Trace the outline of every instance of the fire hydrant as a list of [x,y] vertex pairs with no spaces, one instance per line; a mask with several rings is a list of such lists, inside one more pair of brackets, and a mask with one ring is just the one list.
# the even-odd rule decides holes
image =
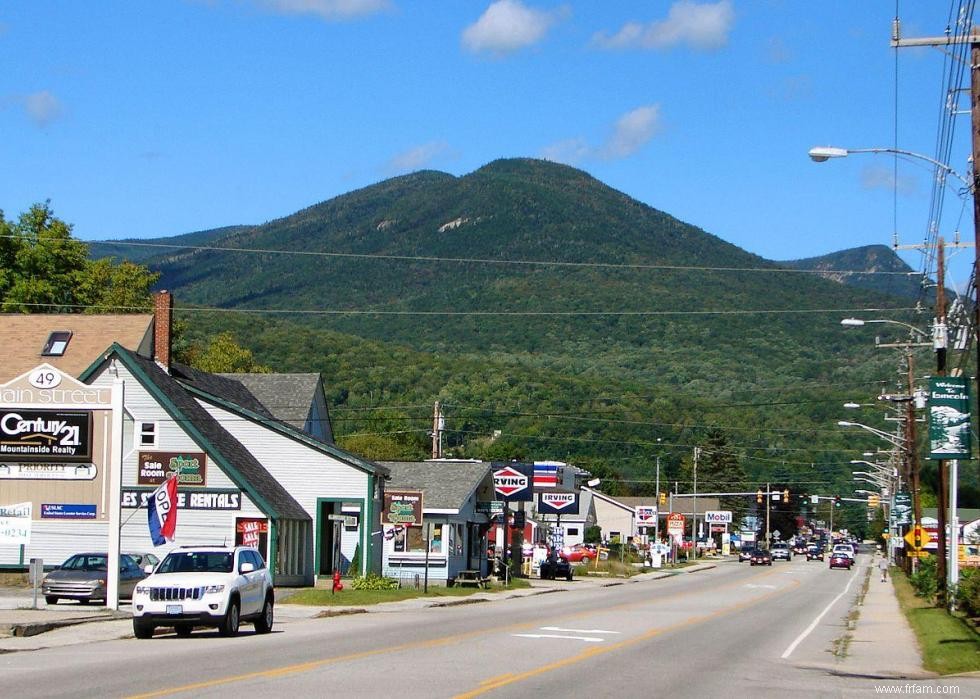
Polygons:
[[343,585],[340,578],[340,570],[335,570],[333,574],[332,593],[335,593],[343,590]]

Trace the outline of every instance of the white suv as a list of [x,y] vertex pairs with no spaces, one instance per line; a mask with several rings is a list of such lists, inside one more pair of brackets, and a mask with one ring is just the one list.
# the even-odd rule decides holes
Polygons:
[[136,585],[132,598],[134,636],[141,639],[151,638],[157,626],[173,627],[178,636],[187,637],[195,626],[217,627],[222,636],[235,636],[241,621],[253,621],[257,633],[268,633],[272,630],[274,610],[274,589],[270,572],[258,551],[245,547],[196,547],[181,547],[170,552],[149,576]]

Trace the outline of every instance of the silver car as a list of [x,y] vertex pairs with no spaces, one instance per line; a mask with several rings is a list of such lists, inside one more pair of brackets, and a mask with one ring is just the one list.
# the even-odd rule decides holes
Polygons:
[[[56,604],[60,599],[73,599],[84,605],[97,600],[105,604],[107,593],[108,554],[101,552],[75,553],[59,567],[52,571],[43,579],[41,589],[48,605]],[[126,554],[120,554],[119,597],[130,599],[136,583],[147,576],[133,558]]]

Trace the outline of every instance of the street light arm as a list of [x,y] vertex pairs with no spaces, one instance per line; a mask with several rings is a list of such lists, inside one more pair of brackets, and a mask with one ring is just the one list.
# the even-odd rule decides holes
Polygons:
[[871,433],[901,449],[906,450],[905,441],[893,435],[878,429],[859,423],[847,421],[838,421],[838,426],[845,427],[859,427]]
[[972,184],[968,179],[957,172],[948,165],[928,156],[910,151],[892,148],[878,148],[848,149],[837,147],[812,147],[807,154],[814,162],[824,162],[832,158],[839,158],[846,157],[850,154],[859,154],[863,153],[876,154],[888,153],[921,160],[930,163],[944,172],[957,178],[966,186],[968,190],[972,192]]
[[859,327],[871,323],[882,323],[899,325],[906,328],[923,339],[928,339],[929,335],[924,331],[910,324],[895,320],[889,319],[870,319],[846,318],[841,320],[841,325],[848,327]]

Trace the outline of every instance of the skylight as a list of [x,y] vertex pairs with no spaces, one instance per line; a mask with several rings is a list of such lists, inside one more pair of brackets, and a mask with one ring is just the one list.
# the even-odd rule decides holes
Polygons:
[[66,350],[72,335],[72,331],[54,331],[49,335],[48,339],[41,352],[42,356],[63,356]]

